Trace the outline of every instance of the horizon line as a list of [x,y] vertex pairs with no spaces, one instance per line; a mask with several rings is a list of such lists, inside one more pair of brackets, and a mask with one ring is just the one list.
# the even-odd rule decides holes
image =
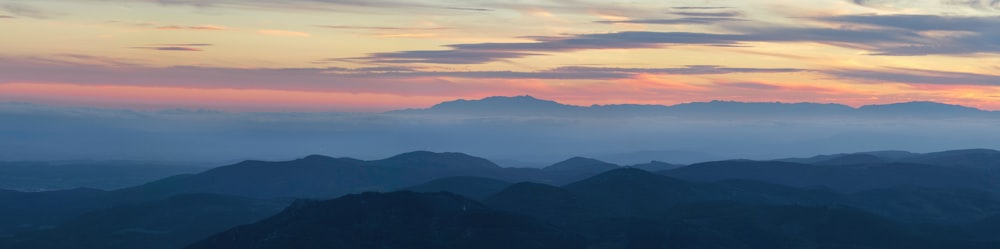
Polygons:
[[781,104],[790,105],[805,104],[828,105],[838,105],[857,110],[867,106],[881,106],[917,103],[928,103],[968,108],[986,112],[996,112],[1000,110],[983,109],[978,107],[927,100],[916,100],[897,102],[878,103],[857,105],[833,102],[796,102],[770,101],[746,101],[719,99],[715,99],[704,101],[692,101],[669,104],[625,103],[599,104],[573,104],[551,99],[535,97],[529,94],[520,95],[496,95],[479,98],[458,98],[442,101],[423,107],[412,107],[392,108],[375,111],[323,110],[238,110],[225,108],[203,107],[158,107],[142,108],[94,105],[85,105],[66,103],[45,103],[45,101],[0,101],[4,105],[27,105],[45,107],[93,109],[146,112],[184,111],[203,112],[242,113],[354,113],[385,114],[402,111],[429,110],[441,104],[463,101],[480,101],[499,98],[512,99],[522,97],[527,97],[535,100],[552,102],[564,106],[584,108],[618,106],[629,106],[672,107],[691,104],[710,103],[770,104]]

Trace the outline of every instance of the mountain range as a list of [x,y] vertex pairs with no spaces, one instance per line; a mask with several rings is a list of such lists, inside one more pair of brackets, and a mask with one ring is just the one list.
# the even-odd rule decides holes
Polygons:
[[408,109],[386,112],[393,114],[435,114],[485,116],[554,116],[558,117],[573,116],[665,116],[706,117],[724,116],[737,117],[763,117],[779,115],[788,116],[826,117],[847,116],[874,117],[899,116],[920,117],[997,117],[996,112],[982,110],[971,107],[925,101],[870,105],[866,105],[855,108],[843,104],[819,103],[746,102],[726,101],[695,102],[672,105],[653,105],[619,104],[582,106],[562,104],[554,101],[540,99],[527,95],[522,96],[497,96],[474,100],[461,99],[443,102],[424,109]]
[[[295,160],[274,162],[250,160],[189,175],[179,175],[128,188],[110,191],[84,189],[38,192],[0,191],[0,248],[176,248],[200,241],[191,248],[238,248],[261,242],[256,234],[279,234],[274,245],[302,242],[302,248],[341,246],[348,248],[389,247],[430,248],[491,244],[529,247],[559,245],[554,248],[579,248],[583,246],[606,248],[662,248],[668,245],[683,245],[693,248],[792,248],[833,246],[832,241],[852,241],[849,248],[995,248],[997,241],[980,228],[996,227],[1000,212],[1000,178],[995,173],[999,151],[978,149],[925,153],[886,151],[841,154],[767,161],[731,160],[679,165],[656,162],[628,167],[579,156],[541,168],[503,168],[485,159],[461,153],[410,152],[378,160],[362,160],[314,155]],[[367,239],[380,233],[414,237],[378,244],[357,244],[369,240],[351,239],[350,233]],[[543,238],[540,245],[506,244],[495,241],[496,237]],[[393,228],[401,222],[419,227],[413,229],[438,235],[432,239]],[[339,217],[354,217],[354,222],[322,228],[323,220],[342,222]],[[391,192],[399,189],[431,194],[400,193],[351,195],[370,191]],[[467,203],[476,213],[466,217],[454,204]],[[451,220],[425,224],[427,215]],[[301,198],[326,199],[344,197],[330,201],[292,201]],[[322,240],[295,239],[325,235],[331,236]],[[358,201],[380,204],[366,208],[357,205]],[[889,237],[871,237],[872,231]],[[463,230],[482,236],[461,235]],[[747,231],[761,236],[742,236]],[[377,214],[396,214],[381,218]],[[444,191],[457,194],[433,194]]]

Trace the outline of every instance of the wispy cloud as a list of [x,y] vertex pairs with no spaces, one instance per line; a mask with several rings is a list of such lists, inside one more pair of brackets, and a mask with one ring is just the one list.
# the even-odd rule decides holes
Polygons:
[[26,66],[32,67],[36,66],[40,67],[69,68],[130,68],[141,67],[146,63],[142,61],[105,56],[69,53],[62,53],[43,56],[13,57],[0,57],[0,63],[11,68],[22,68]]
[[[1000,53],[1000,28],[1000,19],[992,17],[917,15],[846,15],[817,18],[819,20],[874,27],[867,30],[892,34],[903,34],[910,33],[908,41],[903,44],[886,44],[874,47],[878,55],[899,55],[904,56],[938,54],[965,54],[988,53]],[[947,35],[940,35],[926,34],[927,31],[936,31],[951,32]]]
[[282,36],[303,37],[309,37],[312,35],[311,34],[304,32],[295,31],[279,30],[258,30],[257,33],[262,35],[275,36]]
[[538,53],[499,51],[454,50],[429,50],[425,51],[406,51],[379,53],[370,54],[366,57],[356,58],[347,58],[347,60],[353,60],[380,63],[420,63],[443,64],[478,64],[509,59],[520,58],[535,55],[542,55]]
[[16,18],[14,16],[4,15],[0,15],[0,19],[12,19]]
[[1000,26],[1000,19],[993,17],[959,16],[917,15],[841,15],[839,16],[833,16],[819,17],[815,19],[826,21],[843,23],[867,25],[888,28],[894,28],[917,31],[984,31],[993,30]]
[[417,1],[375,0],[111,0],[109,1],[128,2],[145,2],[158,4],[166,6],[190,6],[200,8],[225,8],[229,7],[244,8],[265,9],[287,11],[320,11],[327,12],[331,11],[342,12],[354,10],[358,8],[379,9],[394,9],[431,10],[444,11],[444,6],[431,5]]
[[753,73],[788,73],[809,71],[809,70],[794,68],[744,68],[726,67],[715,65],[688,65],[688,66],[676,68],[627,68],[605,67],[564,67],[558,68],[554,71],[575,72],[609,72],[632,73],[645,73],[668,74],[700,75],[711,74]]
[[25,17],[41,19],[47,19],[53,17],[55,13],[48,12],[38,8],[20,3],[6,3],[1,5],[0,4],[0,8],[1,8],[10,13],[17,16],[21,16]]
[[204,50],[198,47],[212,46],[212,44],[202,43],[187,43],[185,44],[157,44],[149,46],[133,47],[131,48],[136,49],[157,50],[162,51],[174,51],[195,52],[199,52]]
[[861,80],[876,83],[892,82],[896,83],[915,84],[956,85],[971,85],[1000,86],[1000,75],[995,75],[971,73],[927,70],[896,68],[886,68],[881,70],[846,69],[828,70],[822,72],[838,78],[856,80]]
[[428,31],[433,30],[445,30],[451,28],[441,27],[402,27],[380,26],[366,26],[344,25],[314,25],[317,27],[333,29],[356,30],[386,30],[395,31],[422,30],[426,30]]
[[[504,71],[430,70],[412,67],[312,68],[254,68],[174,67],[162,68],[123,63],[104,57],[57,58],[35,58],[0,58],[0,75],[4,75],[0,82],[70,82],[75,84],[218,88],[297,90],[321,90],[357,92],[387,92],[432,94],[436,91],[455,92],[480,92],[488,90],[517,92],[505,81],[534,80],[608,80],[631,79],[648,75],[716,75],[742,73],[766,74],[803,72],[808,70],[791,68],[739,68],[707,65],[660,68],[563,67],[534,71]],[[481,84],[454,84],[454,79],[492,79]],[[174,51],[171,46],[147,46],[143,49],[152,49]],[[104,66],[111,61],[117,66]]]
[[601,23],[612,24],[621,23],[644,24],[712,24],[722,22],[742,21],[746,21],[745,19],[731,18],[707,17],[685,17],[687,18],[664,19],[645,19],[623,20],[607,20],[595,21],[595,23]]
[[677,32],[653,32],[629,31],[625,32],[598,34],[589,34],[561,37],[533,37],[537,42],[509,43],[488,43],[456,44],[448,45],[452,50],[426,50],[374,53],[366,57],[351,59],[383,63],[426,63],[449,64],[477,64],[501,60],[537,55],[548,52],[555,52],[597,49],[636,48],[653,48],[671,44],[683,45],[688,44],[708,44],[731,45],[739,43],[739,35]]
[[215,44],[205,43],[179,43],[175,44],[158,44],[156,45],[163,46],[176,46],[195,47],[208,46],[212,46]]
[[871,8],[880,9],[897,9],[912,2],[912,0],[849,0],[847,1],[857,5]]
[[164,30],[191,30],[214,31],[221,31],[232,30],[231,28],[223,26],[217,25],[206,24],[202,25],[191,25],[169,24],[151,22],[139,21],[111,20],[105,22],[111,24],[117,24],[139,28],[147,29]]
[[441,7],[444,9],[456,10],[469,11],[484,12],[493,11],[493,9],[481,8],[477,8],[457,7]]
[[738,88],[758,90],[778,90],[783,88],[777,85],[771,84],[760,83],[752,82],[734,82],[730,83],[715,83],[719,85]]
[[603,49],[619,49],[660,48],[673,45],[741,46],[746,42],[814,42],[877,51],[882,54],[894,54],[892,49],[918,44],[929,38],[915,31],[897,30],[890,32],[874,29],[815,28],[785,27],[744,25],[734,28],[738,33],[721,34],[715,33],[632,31],[596,34],[585,34],[565,36],[547,36],[531,37],[536,42],[451,44],[446,46],[451,50],[427,50],[373,53],[367,57],[355,59],[386,63],[428,63],[451,64],[476,64],[555,52]]
[[211,25],[186,26],[174,25],[168,25],[166,26],[161,26],[155,27],[155,29],[162,30],[199,30],[218,31],[229,30],[229,28],[221,26]]
[[203,51],[203,50],[199,48],[187,47],[172,47],[166,46],[168,47],[132,47],[135,49],[157,50],[162,51],[185,51],[194,52]]
[[713,9],[713,11],[692,11],[688,10],[680,11],[671,11],[668,13],[675,15],[694,17],[739,17],[743,16],[743,13],[738,11],[717,11]]
[[729,9],[733,9],[732,7],[714,6],[674,6],[676,7],[671,7],[672,9],[685,10],[710,10]]
[[942,2],[949,5],[966,6],[976,9],[983,10],[987,10],[991,11],[1000,10],[1000,0],[942,0]]

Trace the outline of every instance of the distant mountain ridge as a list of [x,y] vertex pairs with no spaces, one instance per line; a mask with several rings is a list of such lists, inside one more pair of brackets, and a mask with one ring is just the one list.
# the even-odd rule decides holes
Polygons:
[[796,103],[770,102],[747,102],[714,100],[707,102],[694,102],[671,105],[615,104],[583,106],[564,104],[550,100],[539,99],[529,95],[521,96],[494,96],[476,100],[461,99],[443,102],[424,109],[410,109],[389,111],[390,114],[440,114],[485,116],[496,115],[540,115],[563,116],[594,115],[690,115],[698,116],[711,115],[804,115],[812,116],[833,115],[918,116],[946,117],[953,116],[977,116],[997,113],[971,107],[926,101],[918,101],[887,104],[866,105],[856,108],[841,104],[800,102]]

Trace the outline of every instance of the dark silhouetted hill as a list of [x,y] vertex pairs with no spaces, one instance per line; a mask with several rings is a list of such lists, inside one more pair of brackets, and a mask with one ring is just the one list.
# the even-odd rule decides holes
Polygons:
[[516,183],[486,200],[487,204],[498,209],[528,214],[585,236],[593,248],[692,248],[948,248],[952,247],[973,248],[992,248],[997,242],[980,242],[970,237],[973,233],[951,234],[935,234],[924,232],[936,230],[882,218],[861,209],[835,203],[851,203],[850,197],[822,189],[805,189],[741,180],[732,180],[713,183],[693,183],[674,179],[636,169],[624,168],[611,171],[562,187],[531,183]]
[[581,157],[575,157],[568,159],[543,168],[543,170],[550,171],[576,172],[593,173],[598,173],[619,168],[619,166],[614,164],[609,163],[594,159]]
[[919,236],[911,232],[912,228],[877,216],[859,209],[843,206],[765,206],[726,202],[700,202],[679,205],[666,212],[669,223],[664,222],[670,229],[647,228],[646,234],[665,234],[670,245],[680,248],[926,248],[991,248],[998,245],[994,242],[962,241],[939,235],[929,236]]
[[886,160],[874,155],[868,154],[847,154],[820,161],[812,163],[818,165],[853,165],[876,164],[885,163]]
[[21,231],[31,231],[49,228],[54,225],[84,213],[105,206],[97,199],[107,193],[101,190],[84,188],[76,189],[39,192],[24,192],[5,190],[0,190],[0,228],[0,237],[5,237]]
[[385,159],[372,161],[364,161],[347,158],[337,158],[315,155],[296,160],[280,162],[247,161],[232,165],[217,168],[195,175],[170,178],[119,191],[115,194],[133,196],[167,196],[183,193],[212,193],[263,198],[282,197],[313,198],[330,198],[365,191],[382,191],[398,189],[444,177],[457,176],[487,176],[494,175],[503,169],[488,160],[459,153],[438,153],[419,151],[399,155]]
[[702,152],[671,150],[651,150],[647,151],[641,151],[622,153],[596,155],[592,156],[597,159],[622,165],[638,164],[653,161],[658,161],[670,163],[674,163],[687,164],[723,160],[728,159],[720,156]]
[[685,166],[684,165],[674,164],[658,161],[652,161],[648,163],[638,164],[627,166],[630,167],[640,169],[647,171],[653,172],[674,169]]
[[180,248],[224,230],[235,226],[254,222],[280,212],[289,202],[274,200],[263,200],[207,194],[188,194],[175,196],[164,200],[125,205],[89,212],[52,229],[28,234],[17,237],[16,243],[5,248],[43,249],[52,248],[91,248],[114,249],[141,248],[148,249],[167,249]]
[[869,190],[856,193],[852,195],[849,204],[868,210],[880,215],[903,221],[914,223],[955,224],[965,224],[974,222],[1000,213],[1000,194],[986,190],[935,188],[907,186]]
[[[904,151],[874,151],[870,152],[848,153],[828,155],[819,155],[807,158],[794,158],[778,159],[773,161],[793,162],[795,163],[814,164],[820,162],[833,160],[839,158],[864,158],[861,156],[873,156],[884,162],[891,162],[918,155],[920,154]],[[850,161],[849,159],[844,161]]]
[[[476,177],[488,177],[508,182],[531,181],[559,184],[575,181],[598,173],[576,172],[572,173],[543,171],[539,169],[501,168],[487,160],[459,153],[436,153],[419,151],[404,154],[381,160],[370,161],[314,155],[291,161],[272,162],[251,160],[216,168],[197,174],[178,175],[136,186],[113,191],[85,190],[34,192],[30,193],[13,191],[0,192],[0,202],[6,203],[0,207],[0,218],[0,236],[8,235],[17,231],[50,228],[85,212],[127,204],[132,204],[165,199],[174,195],[201,193],[241,196],[255,198],[333,198],[347,194],[368,191],[392,191],[442,178],[463,176]],[[482,185],[464,187],[460,184],[450,187],[463,189],[455,192],[486,197],[491,188],[500,189],[487,183]]]
[[955,150],[921,154],[899,160],[904,162],[928,164],[955,167],[971,168],[991,170],[1000,170],[1000,151],[988,149],[970,149],[966,150]]
[[606,208],[611,212],[624,215],[649,215],[662,212],[664,208],[683,202],[717,198],[720,193],[714,189],[707,189],[691,183],[656,174],[643,170],[631,168],[622,168],[606,172],[565,186],[564,188],[587,201],[591,205]]
[[502,210],[519,213],[528,214],[540,219],[563,226],[570,226],[581,219],[598,215],[604,211],[597,209],[575,194],[562,188],[550,185],[528,182],[520,182],[512,185],[486,199],[485,203],[492,207]]
[[727,179],[749,179],[798,187],[817,186],[825,186],[839,191],[850,192],[901,186],[920,186],[938,188],[966,188],[993,191],[1000,189],[1000,179],[976,170],[922,164],[896,163],[869,165],[814,165],[775,161],[759,161],[738,160],[701,163],[695,164],[668,171],[661,171],[662,174],[692,181],[715,181]]
[[232,165],[215,168],[198,174],[173,177],[130,188],[119,190],[114,193],[122,198],[160,198],[183,193],[211,193],[265,198],[278,197],[332,197],[367,188],[378,189],[382,181],[370,181],[377,178],[383,170],[367,167],[363,161],[345,158],[341,159],[315,155],[291,161],[278,162],[246,161]]
[[461,195],[468,198],[482,200],[502,190],[511,184],[510,182],[484,177],[459,176],[455,177],[448,177],[434,180],[407,188],[407,190],[418,192],[449,192]]
[[892,163],[892,162],[933,165],[942,166],[988,170],[998,168],[1000,168],[1000,151],[989,149],[965,149],[963,150],[955,150],[927,153],[913,153],[902,151],[881,151],[828,155],[821,155],[808,158],[791,158],[774,160],[777,161],[813,164],[836,165],[863,164]]
[[[135,187],[112,191],[85,189],[31,193],[0,190],[0,248],[45,248],[75,245],[97,245],[90,248],[165,248],[196,240],[197,236],[263,217],[262,207],[281,201],[260,200],[274,197],[329,198],[371,190],[388,191],[406,188],[426,192],[445,191],[455,193],[400,193],[351,195],[328,201],[299,201],[279,214],[255,224],[234,228],[197,244],[194,248],[242,248],[252,244],[269,247],[323,248],[441,248],[480,247],[486,244],[512,248],[567,245],[596,248],[808,248],[999,248],[995,242],[974,227],[991,227],[991,218],[1000,215],[1000,184],[990,168],[995,150],[967,150],[908,155],[894,152],[851,153],[809,158],[807,163],[737,160],[700,163],[654,173],[634,167],[623,167],[593,159],[573,158],[544,169],[502,168],[485,159],[458,153],[413,152],[371,161],[315,155],[284,162],[247,161],[191,175],[179,175]],[[205,227],[180,231],[201,221]],[[515,238],[497,243],[498,238]]]
[[173,175],[200,172],[210,168],[206,165],[198,163],[156,162],[132,161],[56,161],[54,162],[0,162],[0,189],[31,191],[60,190],[83,187],[110,190],[134,186]]
[[389,168],[400,168],[424,170],[494,170],[500,167],[489,160],[460,153],[448,152],[442,153],[438,153],[426,151],[415,151],[401,154],[385,159],[368,162],[374,166]]
[[256,223],[237,227],[208,238],[186,248],[211,248],[215,249],[236,248],[344,248],[584,248],[583,242],[575,235],[526,216],[493,210],[475,201],[448,193],[417,193],[405,192],[373,193],[350,195],[327,201],[299,201],[275,216]]

